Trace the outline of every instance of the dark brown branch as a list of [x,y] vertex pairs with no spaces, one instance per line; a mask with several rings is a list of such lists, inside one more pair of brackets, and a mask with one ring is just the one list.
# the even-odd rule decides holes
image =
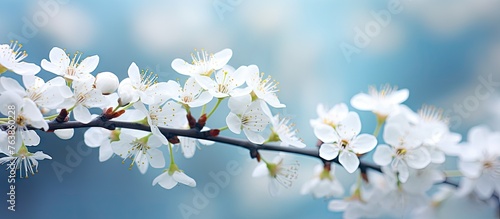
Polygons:
[[[160,131],[169,139],[177,136],[181,136],[199,139],[210,140],[215,142],[224,143],[229,145],[241,147],[249,150],[251,158],[257,158],[258,154],[258,151],[271,151],[284,152],[308,156],[319,159],[324,163],[335,163],[339,164],[338,158],[330,161],[322,159],[319,155],[319,147],[300,148],[277,146],[278,145],[264,144],[258,145],[245,140],[221,136],[213,136],[209,134],[209,131],[200,131],[196,128],[186,129],[178,129],[162,127],[159,127]],[[96,118],[87,124],[76,121],[61,122],[55,121],[48,122],[49,127],[49,131],[60,129],[93,127],[100,127],[112,130],[119,128],[123,128],[146,131],[150,132],[150,127],[142,124],[130,122],[108,120],[104,115]],[[382,171],[380,166],[367,162],[361,161],[359,167],[361,172],[365,174],[368,169],[371,169],[380,172]],[[457,184],[446,179],[443,183],[458,186]],[[30,129],[36,130],[36,128],[28,127]]]

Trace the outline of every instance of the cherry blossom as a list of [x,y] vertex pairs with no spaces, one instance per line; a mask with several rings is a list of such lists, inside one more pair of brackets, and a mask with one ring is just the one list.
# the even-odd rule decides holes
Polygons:
[[210,54],[205,50],[201,50],[191,54],[192,61],[191,64],[181,59],[176,59],[172,61],[171,66],[175,71],[181,74],[193,77],[197,80],[203,88],[207,88],[210,85],[203,82],[212,80],[209,77],[217,70],[221,69],[228,63],[232,56],[232,49],[224,49],[214,54]]
[[157,76],[153,72],[147,71],[140,71],[138,66],[133,62],[128,69],[128,75],[129,77],[121,81],[118,88],[118,93],[121,98],[127,97],[125,103],[136,102],[139,100],[146,104],[155,104],[164,102],[170,98],[169,93],[168,95],[169,87],[166,82],[157,82]]
[[[13,106],[13,108],[3,107],[0,108],[0,113],[7,116],[14,114],[16,129],[17,130],[16,134],[19,134],[21,138],[16,139],[23,139],[24,144],[28,146],[32,146],[40,144],[40,139],[37,133],[33,130],[28,130],[27,126],[30,126],[44,130],[48,130],[48,126],[47,122],[43,117],[40,111],[32,100],[25,98],[21,98],[18,94],[13,91],[6,91],[1,93],[0,98],[0,102],[6,106]],[[20,148],[16,148],[17,151]]]
[[143,113],[146,117],[148,123],[154,136],[160,139],[163,144],[168,144],[168,140],[161,132],[158,127],[171,127],[178,128],[185,124],[186,120],[186,112],[181,105],[171,101],[166,102],[163,106],[156,104],[150,105],[148,110],[143,103],[139,101],[140,102],[135,103],[134,107]]
[[272,162],[263,162],[258,165],[254,170],[252,174],[253,177],[261,177],[268,176],[270,180],[269,181],[268,188],[271,196],[277,196],[280,191],[280,185],[286,188],[290,188],[295,180],[297,179],[298,171],[300,164],[296,161],[292,163],[288,163],[284,162],[284,157],[280,154],[274,158]]
[[[199,144],[206,145],[212,145],[216,142],[201,139],[197,139],[193,138],[179,136],[179,144],[183,154],[185,158],[192,158],[194,155],[197,148],[199,148]],[[205,126],[201,131],[208,131],[211,129]]]
[[3,90],[7,90],[15,92],[20,96],[31,100],[39,107],[44,107],[50,109],[54,109],[58,107],[62,104],[65,99],[70,97],[73,95],[70,89],[66,85],[64,79],[60,77],[56,77],[45,83],[44,80],[36,76],[23,76],[22,80],[26,89],[25,89],[15,80],[11,78],[3,77],[0,78],[0,83]]
[[228,104],[231,111],[226,118],[226,122],[229,129],[233,132],[237,134],[241,133],[242,129],[250,142],[257,144],[261,144],[265,142],[265,140],[261,133],[267,126],[269,124],[269,120],[270,111],[264,101],[258,100],[252,102],[250,95],[246,95],[239,97],[231,97]]
[[119,140],[120,133],[120,129],[110,130],[106,129],[97,127],[90,127],[84,134],[84,140],[86,145],[93,148],[99,147],[99,162],[103,162],[109,159],[114,154],[111,145],[111,143]]
[[191,77],[185,82],[184,87],[181,87],[179,83],[172,81],[168,81],[168,89],[171,93],[171,98],[189,107],[198,107],[206,104],[212,100],[213,96],[209,92],[204,90],[194,78]]
[[311,126],[314,128],[320,125],[321,124],[327,125],[335,128],[348,114],[349,112],[347,105],[344,103],[340,103],[335,105],[335,106],[328,110],[327,109],[323,104],[318,104],[317,109],[317,113],[319,118],[311,120],[310,121]]
[[102,95],[101,91],[94,88],[93,81],[93,75],[92,77],[84,80],[76,81],[75,80],[73,84],[74,94],[72,101],[74,103],[73,107],[74,119],[83,123],[89,123],[92,118],[90,113],[89,108],[96,107],[102,107],[108,104],[106,97]]
[[187,175],[182,171],[175,166],[173,168],[172,166],[167,170],[166,170],[161,174],[154,179],[152,184],[153,186],[157,184],[166,189],[171,189],[177,185],[179,183],[192,187],[196,187],[196,181]]
[[87,79],[90,75],[97,67],[99,63],[99,56],[96,55],[88,57],[84,59],[80,62],[81,57],[83,53],[77,52],[75,53],[72,58],[63,50],[55,46],[49,53],[49,60],[43,59],[41,63],[42,68],[50,72],[63,77],[68,81],[79,80],[83,80]]
[[367,111],[371,111],[375,114],[382,119],[386,117],[392,112],[398,110],[400,104],[407,100],[409,95],[409,90],[405,89],[398,90],[397,87],[392,87],[388,85],[384,85],[378,90],[374,87],[370,87],[368,94],[364,93],[360,93],[352,97],[351,101],[351,105],[355,108],[359,110]]
[[354,112],[349,112],[347,116],[341,121],[339,123],[336,128],[325,125],[319,125],[314,130],[315,134],[323,143],[320,148],[320,157],[326,160],[332,160],[339,156],[339,161],[342,165],[349,173],[353,173],[359,166],[359,160],[356,154],[363,154],[373,150],[377,144],[377,140],[373,135],[367,134],[359,134],[361,130],[361,123],[358,114]]
[[383,138],[386,143],[390,145],[390,146],[382,144],[377,147],[373,157],[375,163],[379,165],[384,166],[391,164],[392,169],[398,173],[399,180],[404,183],[408,180],[409,174],[409,168],[420,169],[425,168],[431,161],[431,156],[426,148],[421,146],[422,142],[421,135],[415,127],[411,127],[408,122],[403,122],[399,123],[390,123],[385,126]]
[[276,93],[279,91],[277,87],[277,83],[271,79],[271,77],[264,78],[264,73],[259,73],[259,68],[255,65],[250,65],[247,70],[248,74],[246,81],[247,85],[251,90],[252,98],[256,98],[261,99],[268,103],[270,105],[275,108],[282,108],[286,106],[281,103],[278,98]]
[[247,76],[247,66],[242,66],[235,70],[231,66],[226,66],[215,73],[215,80],[207,80],[203,83],[208,85],[206,88],[211,95],[217,98],[224,98],[230,96],[239,96],[250,93],[250,89],[246,88],[238,88],[244,84]]
[[315,176],[310,180],[303,185],[301,191],[301,195],[312,194],[315,198],[330,197],[341,197],[344,193],[344,189],[342,185],[336,178],[334,175],[335,170],[335,166],[333,164],[330,168],[332,169],[326,168],[320,164],[319,164],[314,167],[314,172]]
[[17,74],[22,75],[35,75],[41,70],[40,67],[33,63],[29,63],[22,61],[29,55],[25,51],[21,51],[22,45],[15,41],[11,41],[11,45],[5,44],[0,44],[0,74],[1,74],[7,71],[11,71]]
[[460,154],[460,160],[458,164],[459,169],[465,176],[460,186],[461,188],[461,193],[466,194],[475,191],[480,198],[485,199],[489,198],[493,193],[500,194],[500,132],[493,132],[488,128],[484,126],[476,126],[471,129],[468,134],[467,142],[462,144],[463,148]]
[[110,94],[116,91],[119,85],[119,81],[116,75],[111,72],[101,72],[96,75],[95,80],[95,85],[96,89],[100,90],[104,95]]
[[125,159],[130,158],[132,159],[132,163],[131,163],[129,168],[131,168],[135,163],[142,174],[145,174],[150,164],[154,168],[163,168],[165,165],[165,160],[163,154],[163,152],[158,149],[162,144],[161,140],[150,133],[145,132],[126,129],[122,129],[120,133],[118,141],[111,142],[111,146],[114,153]]
[[291,146],[300,148],[304,148],[306,145],[296,136],[297,132],[297,131],[293,129],[293,125],[289,125],[289,119],[287,118],[281,118],[281,120],[279,115],[276,115],[270,118],[271,128],[271,135],[268,140],[270,142],[277,141],[281,141],[281,145],[284,146]]
[[[25,177],[28,178],[30,173],[33,175],[38,171],[38,160],[53,159],[49,155],[45,154],[41,151],[38,151],[34,153],[30,153],[27,149],[23,144],[19,150],[15,153],[11,155],[7,153],[8,156],[0,158],[0,164],[9,163],[13,163],[15,168],[19,170],[19,174],[21,178]],[[23,173],[24,170],[24,175]]]

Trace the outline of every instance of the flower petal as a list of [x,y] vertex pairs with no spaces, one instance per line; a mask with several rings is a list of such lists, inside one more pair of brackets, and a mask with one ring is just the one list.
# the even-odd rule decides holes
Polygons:
[[471,178],[477,178],[482,174],[482,170],[483,166],[481,163],[482,162],[468,162],[460,160],[458,163],[458,167],[461,173],[465,175],[464,176]]
[[339,135],[342,139],[351,139],[355,136],[359,134],[361,130],[361,122],[359,116],[356,112],[349,112],[345,118],[341,121],[339,126],[337,127],[337,131]]
[[99,161],[102,162],[109,160],[114,153],[113,152],[111,145],[109,141],[106,141],[102,143],[102,144],[99,148]]
[[408,167],[404,161],[400,162],[399,162],[398,166],[397,164],[398,177],[401,182],[404,183],[408,180],[409,176],[409,172]]
[[392,160],[394,153],[392,148],[386,145],[379,145],[376,149],[373,155],[373,159],[375,163],[381,166],[385,166],[390,164]]
[[184,173],[179,171],[175,171],[172,176],[177,182],[184,184],[191,187],[195,187],[196,185],[196,181],[190,177],[188,176]]
[[319,153],[320,157],[326,160],[331,160],[335,159],[338,155],[340,150],[338,147],[338,146],[331,144],[322,144],[319,150]]
[[150,165],[154,168],[163,168],[165,165],[165,160],[162,151],[159,150],[155,148],[151,148],[147,150],[147,158],[149,161]]
[[61,139],[65,140],[70,139],[73,137],[74,133],[74,129],[73,128],[70,128],[66,129],[62,129],[54,130],[54,135],[55,133],[57,137],[58,136]]
[[427,149],[426,149],[422,147],[416,149],[408,151],[406,155],[405,156],[405,160],[410,168],[421,169],[425,167],[430,164],[431,160],[431,157]]
[[99,62],[99,57],[98,55],[94,55],[86,58],[78,65],[77,69],[83,73],[90,73],[94,71],[96,69]]
[[377,144],[377,140],[373,135],[367,134],[362,134],[358,136],[350,143],[352,149],[355,153],[362,154],[366,153],[374,149]]
[[339,161],[342,165],[347,171],[347,172],[352,173],[356,171],[359,166],[359,162],[360,164],[358,157],[353,153],[346,150],[340,152]]
[[249,129],[245,128],[243,131],[247,137],[249,141],[255,144],[263,144],[265,141],[264,137],[258,133]]
[[389,95],[388,100],[389,101],[394,104],[400,104],[408,99],[409,95],[409,90],[407,89],[403,89],[395,91]]
[[73,113],[75,120],[76,120],[83,123],[89,123],[92,119],[90,111],[86,108],[80,104],[79,104],[74,108]]
[[314,128],[314,132],[315,136],[323,142],[328,143],[332,143],[339,140],[339,138],[333,127],[327,125],[321,124],[320,124],[315,127]]
[[129,67],[128,71],[128,75],[130,79],[130,80],[133,85],[141,83],[141,79],[139,67],[137,66],[135,62],[133,62]]
[[228,116],[226,118],[226,123],[228,127],[232,132],[236,134],[240,134],[241,130],[242,123],[240,118],[235,114],[231,112],[230,112]]
[[168,171],[161,174],[154,179],[152,184],[153,186],[157,184],[158,182],[163,188],[167,189],[170,189],[177,185],[177,181],[174,180],[173,177],[168,174]]
[[252,177],[262,177],[268,175],[269,175],[269,171],[265,163],[261,162],[263,163],[261,163],[256,167],[252,173]]
[[351,98],[351,105],[355,108],[359,110],[366,111],[372,111],[376,103],[375,98],[367,94],[363,93],[358,93],[360,94],[357,94]]

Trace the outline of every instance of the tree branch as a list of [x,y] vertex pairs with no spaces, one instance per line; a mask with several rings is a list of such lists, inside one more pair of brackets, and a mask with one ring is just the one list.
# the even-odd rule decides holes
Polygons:
[[[331,160],[325,160],[319,156],[319,148],[317,147],[302,148],[288,147],[266,144],[255,144],[249,141],[223,136],[211,136],[208,131],[201,131],[197,128],[185,129],[178,129],[163,127],[159,127],[159,129],[168,139],[175,136],[180,136],[207,140],[227,144],[227,145],[241,147],[249,150],[251,158],[256,158],[259,151],[272,151],[292,153],[311,157],[319,159],[324,163],[331,163],[331,162],[339,164],[338,158]],[[116,121],[109,120],[104,116],[100,116],[87,123],[83,123],[76,121],[59,122],[55,120],[48,122],[49,128],[47,131],[52,131],[60,129],[78,128],[99,127],[111,130],[118,128],[125,128],[150,132],[150,126],[132,122]],[[382,171],[380,166],[364,161],[360,161],[359,167],[362,173],[366,173],[367,169],[371,169],[382,173]],[[446,179],[443,183],[455,186],[459,186],[457,184]],[[40,129],[28,126],[28,129],[33,130],[38,130]],[[1,125],[1,129],[5,129],[5,125]]]
[[[225,144],[244,148],[249,150],[251,158],[257,158],[259,150],[270,151],[284,152],[302,155],[320,159],[324,164],[339,163],[338,157],[333,160],[325,160],[319,156],[319,147],[300,148],[279,146],[275,145],[265,144],[258,145],[246,140],[239,139],[222,136],[211,136],[208,131],[202,131],[198,128],[184,129],[178,129],[162,127],[158,129],[168,138],[166,139],[176,136],[180,136],[208,140]],[[111,130],[118,128],[124,128],[151,132],[150,126],[137,123],[120,121],[113,121],[104,116],[99,116],[87,124],[76,121],[66,121],[68,122],[54,120],[48,123],[50,129],[46,131],[52,131],[60,129],[78,128],[95,127],[99,127]],[[359,169],[363,173],[370,169],[380,172],[383,172],[380,166],[368,162],[360,161]],[[453,182],[446,178],[442,183],[458,187],[458,184]],[[496,199],[500,207],[500,199],[497,194],[493,194],[492,198]],[[28,129],[33,130],[38,130],[40,129],[28,126]],[[6,125],[0,125],[1,130],[6,129]]]

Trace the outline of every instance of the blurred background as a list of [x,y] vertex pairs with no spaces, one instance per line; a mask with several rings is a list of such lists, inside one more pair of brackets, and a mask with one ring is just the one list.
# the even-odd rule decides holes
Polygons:
[[[160,81],[186,79],[169,66],[174,58],[190,59],[190,53],[201,48],[214,53],[225,48],[231,48],[234,54],[229,64],[233,66],[256,64],[264,72],[280,83],[279,99],[287,105],[287,109],[275,111],[292,119],[299,131],[299,135],[311,147],[316,141],[308,120],[316,117],[316,107],[319,102],[331,107],[340,102],[348,102],[354,94],[367,91],[370,85],[379,86],[386,83],[410,90],[410,97],[405,103],[415,110],[426,104],[443,108],[449,117],[452,130],[464,134],[474,125],[485,123],[499,130],[500,102],[497,92],[500,88],[498,66],[500,62],[500,2],[493,0],[452,1],[410,0],[359,1],[237,0],[125,1],[28,0],[24,1],[4,0],[0,12],[0,44],[9,43],[11,39],[20,41],[29,55],[26,60],[39,64],[42,59],[48,59],[49,50],[55,46],[66,49],[70,53],[78,51],[84,52],[84,56],[100,55],[100,63],[94,74],[106,71],[114,72],[121,80],[127,77],[127,70],[131,62],[136,62],[141,69],[149,69],[158,74]],[[86,147],[83,142],[84,129],[76,130],[73,140],[61,140],[51,134],[40,133],[42,140],[38,148],[54,158],[40,162],[39,173],[29,178],[16,181],[16,213],[7,212],[5,202],[0,209],[0,218],[273,218],[340,218],[341,214],[327,211],[328,200],[299,195],[302,184],[312,176],[312,167],[320,161],[304,157],[289,156],[301,162],[300,176],[291,189],[283,190],[279,197],[270,197],[267,188],[267,179],[250,177],[257,163],[249,157],[247,151],[221,144],[202,146],[191,159],[184,159],[180,151],[176,151],[176,161],[183,170],[197,181],[197,188],[178,186],[171,190],[151,185],[153,180],[163,170],[150,168],[144,176],[135,168],[128,170],[129,160],[122,164],[121,158],[115,157],[103,163],[98,162],[98,150]],[[212,192],[203,202],[198,195],[216,182],[208,173],[226,171],[228,165],[237,168],[237,173],[230,175],[230,184]],[[369,112],[360,112],[364,132],[371,133],[375,126],[375,117]],[[228,108],[221,108],[209,123],[209,127],[223,127]],[[342,180],[347,190],[353,178],[341,168],[337,168],[337,177]],[[6,180],[0,180],[0,191],[7,194],[8,186]],[[42,70],[38,75],[47,80],[55,75]],[[358,43],[360,31],[365,34],[363,43]],[[446,166],[452,168],[456,165],[451,158]],[[0,176],[7,178],[7,171],[1,171]],[[264,154],[269,160],[276,154]],[[490,215],[478,207],[475,211]],[[21,79],[11,73],[4,75]]]

